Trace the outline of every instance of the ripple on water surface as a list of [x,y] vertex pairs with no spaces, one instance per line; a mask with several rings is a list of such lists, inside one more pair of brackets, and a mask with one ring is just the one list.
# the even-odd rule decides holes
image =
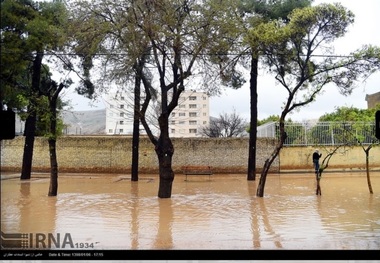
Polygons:
[[[71,232],[77,241],[97,242],[98,249],[277,249],[380,249],[380,208],[380,174],[372,175],[373,196],[368,194],[368,190],[363,186],[364,176],[350,176],[349,180],[343,176],[326,175],[321,182],[323,196],[315,196],[315,183],[310,176],[268,176],[264,198],[256,197],[257,182],[247,182],[245,175],[227,176],[215,176],[211,179],[198,177],[185,181],[183,176],[177,176],[173,184],[172,198],[162,199],[157,197],[159,179],[153,177],[143,178],[137,182],[113,177],[83,178],[60,177],[58,197],[47,197],[47,193],[49,180],[43,179],[22,183],[18,180],[2,180],[1,203],[2,231],[27,232]],[[38,219],[31,226],[29,218]]]

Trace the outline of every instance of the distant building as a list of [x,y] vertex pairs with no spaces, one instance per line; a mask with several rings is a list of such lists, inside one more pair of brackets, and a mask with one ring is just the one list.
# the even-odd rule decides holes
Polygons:
[[378,93],[371,94],[367,94],[365,98],[365,99],[367,102],[367,107],[368,109],[375,108],[378,103],[379,105],[380,101],[380,92],[376,92]]
[[210,121],[209,110],[209,96],[204,92],[186,91],[181,94],[178,105],[172,113],[170,117],[169,128],[170,137],[201,137],[201,131],[202,127],[208,126]]
[[[170,137],[201,137],[200,131],[203,126],[209,125],[209,96],[204,92],[198,92],[189,90],[182,93],[179,99],[178,105],[171,114],[169,118],[169,129]],[[106,134],[133,135],[133,99],[130,94],[122,93],[115,93],[109,95],[106,100]],[[146,118],[154,134],[158,136],[159,134],[157,115],[155,108],[157,105],[152,106]],[[146,134],[144,129],[140,123],[140,134]]]
[[121,93],[110,93],[105,100],[106,108],[106,134],[111,135],[132,135],[133,131],[133,98],[131,99],[127,94]]

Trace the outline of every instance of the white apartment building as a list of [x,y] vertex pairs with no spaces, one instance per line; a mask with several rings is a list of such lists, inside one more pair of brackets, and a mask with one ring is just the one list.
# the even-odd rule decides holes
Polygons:
[[170,137],[201,137],[201,131],[202,127],[209,125],[210,118],[209,113],[209,96],[204,92],[198,92],[190,90],[188,91],[184,91],[181,95],[178,104],[176,108],[171,114],[169,121],[169,129]]
[[[209,115],[209,96],[204,92],[198,92],[190,90],[182,92],[182,93],[179,99],[178,105],[171,114],[169,118],[169,129],[170,137],[201,137],[201,130],[203,126],[209,125],[210,116]],[[127,95],[122,93],[110,94],[105,101],[106,103],[106,133],[110,135],[132,135],[133,131],[133,95]],[[147,119],[153,132],[158,136],[159,132],[157,123],[157,119],[152,108]],[[146,134],[144,129],[140,123],[140,134]]]
[[[106,134],[111,135],[133,135],[133,98],[133,94],[122,93],[118,92],[119,93],[111,93],[104,99],[106,107]],[[144,134],[144,128],[140,127],[141,134]]]

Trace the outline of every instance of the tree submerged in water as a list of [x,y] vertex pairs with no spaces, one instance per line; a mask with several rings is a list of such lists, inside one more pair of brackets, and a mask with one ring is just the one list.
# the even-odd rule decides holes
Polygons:
[[326,156],[324,157],[320,166],[316,174],[316,180],[317,184],[316,191],[316,195],[322,195],[320,183],[320,181],[322,177],[323,172],[328,168],[329,164],[330,161],[332,157],[338,150],[340,148],[346,145],[337,145],[332,151],[328,152]]
[[275,74],[276,81],[286,90],[288,95],[284,104],[279,121],[279,129],[280,135],[276,147],[264,164],[256,195],[263,198],[267,174],[273,162],[277,157],[287,137],[285,126],[285,119],[289,113],[312,102],[328,83],[334,83],[343,95],[350,95],[353,89],[355,82],[367,77],[380,68],[380,48],[369,46],[365,46],[350,55],[345,57],[337,56],[332,53],[332,42],[346,33],[348,26],[354,22],[354,14],[339,4],[321,4],[321,5],[294,10],[289,17],[289,23],[285,24],[275,20],[252,29],[249,40],[252,45],[259,45],[263,53],[263,58],[271,73]]

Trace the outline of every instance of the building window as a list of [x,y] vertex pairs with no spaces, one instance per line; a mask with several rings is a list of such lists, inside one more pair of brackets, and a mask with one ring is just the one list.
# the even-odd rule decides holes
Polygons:
[[189,125],[197,125],[197,121],[196,121],[192,120],[194,121],[189,121]]
[[193,134],[197,133],[197,129],[189,129],[189,133],[192,134]]
[[207,113],[205,112],[204,111],[203,116],[207,116]]
[[110,107],[111,109],[114,108],[114,105],[110,104]]
[[197,104],[189,104],[189,108],[197,108]]
[[123,96],[120,97],[121,100],[125,100],[125,97]]
[[124,105],[122,103],[120,106],[120,109],[124,109]]
[[207,123],[207,121],[203,121],[203,124],[206,125]]
[[204,101],[205,100],[208,98],[205,96],[202,97]]
[[172,117],[176,117],[174,116],[176,115],[174,111],[172,114]]
[[112,134],[113,133],[113,129],[109,129],[109,131],[108,132]]
[[119,133],[122,134],[123,133],[123,129],[119,129]]
[[124,113],[120,113],[120,117],[124,117]]
[[184,125],[185,123],[185,121],[179,121],[180,126],[181,125]]
[[190,112],[189,115],[189,117],[197,117],[197,113],[195,112]]
[[120,125],[124,125],[124,121],[122,119],[119,123]]
[[198,98],[195,96],[189,96],[189,100],[192,101],[196,100]]
[[171,133],[174,134],[175,133],[175,129],[171,129]]
[[173,120],[171,122],[172,125],[175,125],[176,122]]
[[181,112],[180,114],[179,112],[179,116],[184,117],[182,116],[186,116],[186,113]]
[[186,105],[185,104],[181,104],[180,103],[179,108],[186,108]]
[[205,104],[203,104],[203,108],[207,108],[207,105]]

